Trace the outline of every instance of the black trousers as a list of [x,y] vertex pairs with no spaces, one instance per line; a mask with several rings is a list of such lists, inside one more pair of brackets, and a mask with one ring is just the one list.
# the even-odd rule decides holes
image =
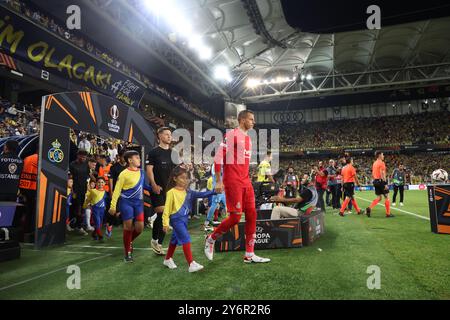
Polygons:
[[340,208],[339,201],[338,189],[338,185],[331,185],[329,186],[331,197],[331,201],[330,205],[335,209]]
[[37,191],[28,189],[20,189],[21,194],[25,197],[25,208],[22,215],[21,219],[23,231],[25,233],[29,233],[34,232],[35,228],[35,216]]
[[157,213],[157,216],[153,224],[152,238],[153,240],[157,240],[159,244],[162,244],[165,236],[165,232],[163,230],[163,223],[162,218],[163,212],[159,212],[161,213]]
[[399,190],[400,192],[400,202],[403,203],[404,195],[404,186],[402,185],[396,186],[398,185],[394,185],[394,189],[393,200],[392,200],[394,204],[396,201],[396,197]]
[[318,195],[318,199],[317,206],[318,207],[325,212],[325,207],[324,196],[325,190],[321,188],[317,188]]

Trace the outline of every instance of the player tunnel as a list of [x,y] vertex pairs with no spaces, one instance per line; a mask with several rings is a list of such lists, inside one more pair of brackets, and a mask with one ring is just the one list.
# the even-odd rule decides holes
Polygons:
[[143,156],[155,143],[155,130],[143,116],[139,110],[130,107],[114,99],[103,95],[86,92],[70,92],[48,95],[42,98],[39,144],[38,188],[37,193],[35,247],[40,248],[56,244],[62,244],[65,240],[65,226],[68,170],[69,166],[70,138],[70,130],[88,132],[97,136],[114,138],[140,145]]

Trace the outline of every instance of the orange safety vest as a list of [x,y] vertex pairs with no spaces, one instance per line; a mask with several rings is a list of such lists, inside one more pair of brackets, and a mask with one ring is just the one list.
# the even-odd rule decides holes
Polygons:
[[109,173],[111,168],[111,164],[109,164],[104,167],[100,166],[98,171],[98,175],[99,177],[103,177],[105,180],[105,185],[104,190],[107,192],[109,192],[109,183],[108,185],[109,177]]
[[34,154],[25,158],[23,164],[24,162],[23,169],[21,175],[19,184],[19,188],[23,189],[36,190],[37,188],[37,182],[38,160],[38,154]]

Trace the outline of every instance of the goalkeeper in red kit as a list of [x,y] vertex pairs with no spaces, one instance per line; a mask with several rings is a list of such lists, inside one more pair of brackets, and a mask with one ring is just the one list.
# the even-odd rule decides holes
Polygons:
[[[251,155],[252,146],[248,131],[253,128],[255,123],[253,111],[245,110],[239,113],[238,118],[239,126],[233,130],[228,131],[223,142],[218,149],[214,160],[214,164],[216,184],[215,190],[218,195],[224,190],[227,201],[227,209],[229,216],[217,227],[213,233],[206,238],[205,247],[205,255],[209,260],[213,260],[214,248],[214,242],[218,238],[239,222],[243,212],[245,215],[245,236],[246,250],[244,260],[245,263],[264,263],[271,260],[254,255],[254,247],[256,236],[256,216],[257,218],[254,192],[249,175],[249,166]],[[221,173],[223,165],[223,182],[221,179]]]

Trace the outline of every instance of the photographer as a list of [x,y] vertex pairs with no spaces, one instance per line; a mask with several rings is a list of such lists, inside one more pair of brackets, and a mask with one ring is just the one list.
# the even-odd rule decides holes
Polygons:
[[283,187],[285,187],[285,197],[288,198],[294,198],[296,195],[298,190],[299,184],[299,180],[298,176],[294,173],[294,167],[290,166],[286,175],[285,176],[283,183]]
[[274,202],[287,204],[287,205],[291,204],[295,205],[293,207],[283,206],[278,206],[273,209],[271,216],[271,220],[276,220],[282,218],[286,218],[297,217],[303,214],[310,214],[315,207],[317,203],[318,199],[318,192],[314,186],[314,182],[308,174],[303,175],[301,183],[303,188],[298,197],[292,198],[286,198],[278,196],[271,197],[270,201]]

